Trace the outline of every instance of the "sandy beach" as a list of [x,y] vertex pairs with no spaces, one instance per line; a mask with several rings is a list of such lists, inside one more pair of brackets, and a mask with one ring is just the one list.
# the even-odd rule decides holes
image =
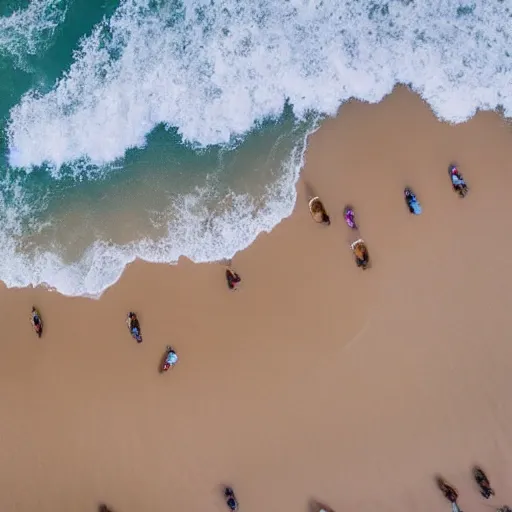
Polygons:
[[[95,512],[99,502],[106,502],[116,512],[225,511],[220,485],[233,485],[243,512],[307,512],[311,499],[326,503],[336,512],[361,510],[404,511],[451,510],[433,483],[438,472],[460,490],[460,507],[467,512],[485,512],[512,501],[512,408],[509,397],[512,351],[510,336],[512,274],[508,262],[511,251],[512,136],[510,127],[497,113],[479,113],[467,123],[454,126],[439,122],[419,97],[402,87],[378,104],[347,103],[310,138],[294,214],[232,260],[243,281],[239,291],[228,292],[221,264],[198,265],[182,260],[176,267],[136,262],[100,300],[72,299],[42,289],[0,290],[2,325],[0,369],[2,396],[0,403],[0,511],[5,512]],[[362,235],[368,244],[373,267],[364,273],[356,267],[349,245],[352,236],[341,215],[346,203],[354,205]],[[482,500],[471,479],[471,466],[477,462],[487,471],[497,495],[488,502]],[[452,191],[446,168],[455,160],[472,190],[463,201]],[[320,195],[333,222],[328,228],[312,222],[307,206],[309,195]],[[145,342],[138,346],[130,337],[124,322],[128,310],[139,313]],[[180,356],[179,366],[163,376],[157,372],[166,344],[172,344]],[[401,194],[405,185],[413,187],[424,208],[421,217],[409,215]],[[29,312],[35,303],[45,319],[45,333],[40,341],[30,327]]]

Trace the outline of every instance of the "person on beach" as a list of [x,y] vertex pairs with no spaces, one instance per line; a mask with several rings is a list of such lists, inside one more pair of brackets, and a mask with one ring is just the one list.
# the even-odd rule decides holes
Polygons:
[[465,181],[455,174],[452,174],[452,184],[454,191],[458,193],[460,197],[464,197],[468,190],[468,188],[465,182]]
[[355,220],[355,213],[352,207],[348,206],[346,206],[344,210],[344,218],[349,228],[354,229],[358,229]]
[[369,267],[369,257],[368,250],[363,240],[359,239],[351,245],[355,258],[357,266],[364,270]]
[[40,314],[37,309],[34,307],[32,308],[31,317],[31,322],[33,326],[34,329],[38,335],[40,337],[42,333],[42,322]]
[[104,504],[100,504],[98,508],[98,512],[111,512],[113,511]]
[[458,498],[458,494],[456,490],[440,477],[437,477],[436,480],[438,486],[441,491],[442,492],[446,499],[452,503],[456,503]]
[[454,172],[452,175],[452,183],[456,191],[463,191],[466,186],[465,182],[456,174]]
[[480,493],[485,499],[489,499],[493,495],[495,494],[493,489],[491,488],[489,480],[484,472],[480,467],[477,466],[473,468],[473,475],[476,482],[480,489]]
[[136,315],[134,312],[130,312],[128,316],[128,323],[127,321],[130,331],[132,332],[135,330],[140,333],[140,324]]
[[160,371],[165,372],[174,367],[178,361],[178,356],[174,349],[170,346],[167,346],[166,351],[165,359],[164,360]]
[[139,320],[134,312],[129,312],[127,319],[127,325],[133,338],[138,342],[136,343],[142,343],[142,338]]
[[468,187],[466,183],[456,166],[452,165],[449,168],[453,189],[462,197],[464,197],[468,190]]
[[354,253],[358,261],[358,265],[363,265],[365,261],[366,257],[366,252],[365,248],[362,244],[358,244],[354,249]]
[[36,308],[34,306],[32,309],[32,316],[31,314],[32,322],[33,324],[37,331],[38,326],[40,326],[40,322],[41,323],[39,314]]
[[228,506],[232,511],[236,511],[238,508],[238,503],[235,496],[233,489],[229,487],[225,487],[224,491],[224,495],[226,499],[226,503]]
[[417,215],[421,214],[422,210],[421,206],[416,196],[410,188],[406,187],[404,190],[404,194],[406,203],[410,212],[411,213]]
[[241,279],[239,275],[230,268],[228,266],[226,269],[226,277],[228,288],[231,290],[236,290],[236,286],[241,282]]
[[310,212],[315,222],[324,224],[329,226],[331,222],[329,216],[326,211],[324,206],[318,196],[313,198],[309,202],[309,206]]

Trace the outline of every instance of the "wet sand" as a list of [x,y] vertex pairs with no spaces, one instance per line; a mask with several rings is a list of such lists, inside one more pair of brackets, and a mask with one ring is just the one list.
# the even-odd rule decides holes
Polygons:
[[[174,267],[136,262],[99,301],[66,298],[44,290],[1,290],[0,427],[0,510],[4,512],[95,511],[99,500],[108,503],[115,512],[225,511],[220,484],[233,485],[243,512],[306,512],[312,498],[325,503],[338,512],[352,510],[409,511],[451,510],[434,485],[433,476],[438,472],[459,489],[462,510],[485,512],[512,500],[512,405],[509,398],[512,351],[510,336],[512,274],[508,262],[511,251],[512,130],[495,113],[482,113],[461,126],[440,124],[419,98],[401,87],[377,106],[352,102],[311,137],[294,214],[235,258],[233,264],[244,280],[238,292],[228,292],[220,264],[198,265],[185,261]],[[366,273],[356,267],[349,248],[350,233],[341,216],[345,203],[353,204],[373,263]],[[486,503],[473,486],[470,470],[478,462],[490,477],[497,496]],[[316,225],[306,208],[310,192],[321,196],[333,221],[330,227]],[[451,189],[446,167],[454,159],[471,187],[468,197],[461,201]],[[124,322],[127,310],[139,312],[145,342],[138,346],[130,337]],[[172,344],[181,356],[177,368],[162,376],[157,370],[167,344]],[[423,206],[422,216],[410,216],[401,195],[405,184],[414,188]],[[30,306],[37,303],[45,320],[45,335],[38,341],[29,324]]]

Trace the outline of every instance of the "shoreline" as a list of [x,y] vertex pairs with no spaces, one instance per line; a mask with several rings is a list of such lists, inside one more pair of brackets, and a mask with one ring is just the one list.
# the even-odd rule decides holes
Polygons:
[[[62,245],[63,254],[43,251],[32,265],[18,261],[18,272],[12,273],[10,289],[19,289],[14,283],[21,281],[20,276],[30,274],[29,268],[37,268],[37,272],[25,279],[27,285],[20,288],[48,288],[68,297],[82,297],[97,300],[111,287],[117,284],[131,264],[142,262],[153,264],[177,265],[183,258],[198,264],[215,264],[219,261],[233,258],[253,245],[261,234],[269,233],[296,210],[297,188],[303,186],[303,176],[304,160],[310,138],[327,122],[340,116],[348,105],[377,105],[352,98],[340,107],[335,118],[327,117],[306,133],[299,156],[289,156],[290,168],[273,184],[272,192],[268,192],[265,207],[260,211],[257,224],[249,222],[250,234],[245,230],[233,230],[232,239],[239,238],[230,250],[228,241],[210,233],[206,251],[202,251],[200,244],[194,242],[186,249],[187,244],[180,238],[177,251],[173,246],[173,235],[182,235],[182,223],[176,220],[176,226],[170,221],[152,226],[154,233],[161,232],[157,239],[140,237],[130,241],[130,230],[120,228],[114,236],[125,242],[118,243],[108,239],[97,239],[81,248],[82,256],[76,261],[70,262],[69,254],[75,254],[72,246]],[[237,207],[237,211],[227,211],[220,217],[215,217],[217,231],[224,231],[236,225],[232,217],[243,216],[244,208]],[[391,96],[404,93],[419,98],[435,116],[432,107],[407,85],[397,85],[382,101]],[[205,221],[191,212],[194,222],[188,226],[191,235],[186,238],[200,239]],[[222,242],[230,256],[215,256],[216,249]],[[38,280],[42,274],[50,278],[36,285],[28,283],[27,279]],[[119,218],[128,218],[127,227],[134,212],[126,211]],[[244,199],[242,195],[235,198],[242,201],[248,209],[254,206]],[[502,116],[500,111],[482,111],[483,116],[488,114]],[[279,212],[267,205],[281,203]],[[211,253],[212,259],[205,260],[206,253]],[[146,224],[154,222],[149,218],[143,220]],[[283,207],[282,199],[285,195],[287,204]],[[178,252],[194,253],[177,256]],[[103,265],[103,273],[97,269]],[[93,286],[88,285],[91,281],[95,281]],[[308,195],[316,195],[313,190]],[[67,283],[73,282],[71,288]],[[26,242],[31,244],[30,237]]]
[[[325,120],[309,140],[293,213],[233,258],[233,266],[243,279],[238,292],[228,292],[221,264],[196,264],[182,258],[177,265],[134,262],[98,300],[67,297],[41,289],[0,289],[3,329],[0,374],[5,394],[0,409],[5,419],[0,426],[5,462],[1,467],[0,508],[8,512],[92,511],[102,501],[118,512],[181,510],[226,510],[218,486],[230,483],[246,512],[296,510],[305,512],[312,498],[338,511],[359,508],[427,511],[448,505],[432,482],[438,472],[459,489],[462,510],[489,510],[473,487],[469,471],[474,463],[482,464],[496,490],[496,508],[512,500],[512,461],[508,454],[512,413],[507,394],[512,357],[509,332],[512,274],[507,269],[509,209],[507,198],[512,183],[510,129],[496,113],[480,113],[463,125],[443,125],[417,95],[400,87],[378,104],[351,102],[343,106],[336,118]],[[350,233],[341,215],[346,203],[352,203],[373,264],[366,273],[357,268],[349,248]],[[446,171],[455,158],[471,189],[463,201],[453,193]],[[322,199],[333,224],[327,228],[313,223],[306,203],[312,191]],[[415,218],[408,213],[401,192],[406,184],[413,187],[423,205],[423,214]],[[130,309],[140,317],[144,342],[138,346],[130,337],[123,320]],[[157,373],[166,344],[172,344],[179,356],[178,366],[164,376]],[[38,341],[27,320],[33,303],[40,309],[46,328],[42,339]],[[490,257],[485,242],[498,239],[504,250]]]
[[[266,133],[264,147],[269,147],[270,154],[268,158],[250,155],[246,146],[241,156],[236,150],[219,166],[232,175],[216,185],[214,168],[205,183],[190,190],[174,191],[167,206],[154,210],[140,206],[140,196],[134,211],[112,208],[113,214],[108,216],[108,208],[99,207],[94,213],[84,214],[83,205],[67,213],[59,223],[59,215],[43,230],[21,238],[21,242],[15,243],[7,236],[4,243],[7,264],[0,273],[4,283],[13,288],[47,286],[66,296],[98,298],[120,279],[126,266],[136,261],[175,265],[182,256],[199,263],[210,263],[230,257],[251,245],[260,232],[269,231],[293,210],[296,195],[295,186],[299,176],[306,130],[303,125],[297,125],[292,131],[289,126],[279,135]],[[255,173],[245,189],[241,178],[233,171],[242,166],[236,159],[248,158],[246,165],[258,164],[260,172]],[[142,214],[142,220],[136,223],[137,208]],[[291,152],[282,150],[287,144],[295,149]],[[145,225],[147,229],[143,234],[137,227]],[[278,131],[280,124],[273,127],[274,131]]]

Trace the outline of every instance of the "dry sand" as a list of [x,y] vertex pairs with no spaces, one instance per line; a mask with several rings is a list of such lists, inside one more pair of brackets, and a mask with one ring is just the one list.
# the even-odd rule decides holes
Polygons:
[[[512,140],[510,127],[495,113],[482,113],[461,126],[441,124],[419,98],[401,87],[377,106],[352,102],[311,137],[295,212],[269,235],[263,235],[233,261],[244,281],[239,292],[227,291],[222,266],[182,262],[176,267],[134,263],[120,281],[99,300],[71,299],[43,290],[1,290],[0,511],[5,512],[95,512],[98,501],[109,503],[115,512],[226,511],[219,485],[232,484],[244,512],[306,512],[311,498],[325,502],[337,512],[352,510],[413,511],[451,510],[432,482],[438,471],[459,489],[462,510],[485,512],[512,500],[511,306],[511,240]],[[353,204],[374,265],[366,273],[356,267],[349,248],[350,233],[341,216],[344,203]],[[470,470],[474,462],[484,466],[498,495],[489,503],[482,500],[472,484]],[[308,193],[321,195],[333,222],[329,228],[313,223],[307,209]],[[455,159],[472,189],[463,201],[452,192],[446,166]],[[131,309],[139,312],[145,343],[137,346],[125,328],[125,313]],[[175,345],[181,359],[174,371],[160,376],[157,369],[167,343]],[[420,217],[409,215],[402,197],[403,186],[412,185],[425,209]],[[37,304],[46,322],[44,338],[38,341],[28,322],[31,304]]]

